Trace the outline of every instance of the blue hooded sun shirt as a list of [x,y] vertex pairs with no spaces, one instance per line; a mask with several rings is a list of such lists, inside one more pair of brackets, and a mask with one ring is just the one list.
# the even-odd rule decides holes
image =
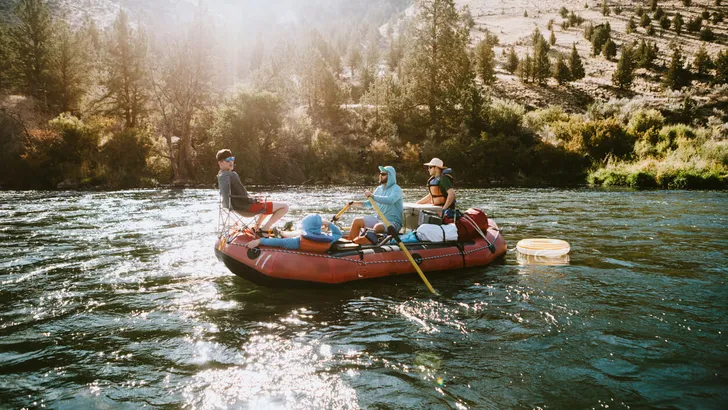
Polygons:
[[[402,228],[403,200],[403,192],[401,188],[397,183],[396,178],[396,170],[391,166],[379,167],[380,171],[389,173],[386,185],[379,185],[373,193],[372,197],[378,204],[380,209],[389,222],[395,225],[397,229]],[[371,208],[371,205],[368,201],[363,204]]]

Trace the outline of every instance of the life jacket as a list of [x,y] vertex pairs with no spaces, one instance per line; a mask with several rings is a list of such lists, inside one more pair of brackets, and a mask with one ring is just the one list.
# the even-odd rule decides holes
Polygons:
[[300,250],[305,252],[316,253],[324,253],[329,250],[332,243],[330,239],[325,241],[320,240],[308,239],[304,234],[300,238]]
[[439,177],[432,176],[428,179],[426,187],[431,195],[431,200],[433,205],[442,206],[446,203],[447,193],[442,192],[439,186],[440,179],[444,177],[448,178],[452,181],[454,181],[451,168],[447,168],[442,171]]

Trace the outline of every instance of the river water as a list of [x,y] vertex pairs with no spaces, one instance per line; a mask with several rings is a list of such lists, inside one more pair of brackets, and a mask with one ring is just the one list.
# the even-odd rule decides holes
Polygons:
[[[231,274],[214,256],[217,195],[213,190],[142,190],[96,193],[72,192],[0,192],[0,408],[54,408],[61,409],[161,407],[174,408],[428,409],[433,408],[724,408],[728,402],[728,258],[728,192],[607,191],[584,189],[459,189],[460,207],[481,206],[501,227],[510,250],[503,262],[484,268],[428,276],[442,296],[432,297],[416,276],[326,289],[288,290],[261,288]],[[252,190],[292,204],[288,219],[297,219],[310,212],[335,213],[362,189],[353,187],[259,188]],[[552,237],[569,241],[572,249],[568,265],[523,264],[514,248],[518,240],[529,237]],[[422,195],[421,189],[405,189],[406,199]]]

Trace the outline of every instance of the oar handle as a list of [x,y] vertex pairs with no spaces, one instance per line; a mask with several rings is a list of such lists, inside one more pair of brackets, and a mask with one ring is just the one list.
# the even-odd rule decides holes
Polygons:
[[437,295],[438,294],[434,289],[427,279],[424,274],[415,261],[409,251],[399,237],[398,232],[397,234],[396,229],[392,229],[392,225],[390,223],[386,218],[372,197],[367,198],[383,222],[387,225],[388,229],[388,233],[391,234],[416,271],[427,287],[430,292]]

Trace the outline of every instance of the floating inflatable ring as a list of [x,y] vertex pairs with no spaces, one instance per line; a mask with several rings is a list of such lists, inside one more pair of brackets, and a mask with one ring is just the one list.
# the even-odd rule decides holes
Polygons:
[[556,239],[540,238],[530,238],[528,239],[524,239],[518,242],[516,248],[518,252],[527,255],[538,256],[550,258],[556,258],[568,254],[570,251],[570,246],[568,242]]

